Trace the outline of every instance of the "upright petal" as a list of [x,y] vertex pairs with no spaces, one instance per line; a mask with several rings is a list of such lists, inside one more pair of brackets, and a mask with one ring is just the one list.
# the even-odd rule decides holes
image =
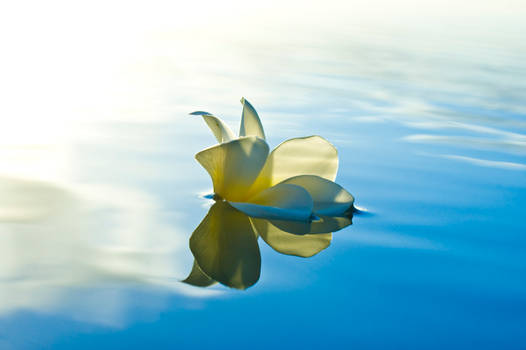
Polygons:
[[247,216],[231,207],[228,203],[221,201],[213,205],[207,215],[193,233],[190,239],[190,248],[198,265],[204,273],[212,279],[230,287],[241,289],[245,289],[259,281],[261,260],[257,237]]
[[353,196],[342,187],[339,185],[329,180],[313,175],[300,175],[281,182],[281,184],[291,184],[300,186],[308,191],[313,201],[313,210],[316,215],[333,216],[339,216],[344,214],[351,209],[354,202]]
[[257,233],[262,237],[265,242],[275,250],[280,253],[288,255],[293,255],[303,257],[309,257],[318,253],[330,245],[332,237],[332,233],[316,234],[311,234],[299,235],[287,232],[283,228],[283,221],[281,229],[271,223],[270,221],[262,219],[250,218]]
[[312,214],[313,205],[311,197],[306,190],[299,186],[288,184],[279,184],[263,191],[254,197],[248,199],[248,202],[241,203],[239,202],[229,202],[232,206],[250,216],[255,217],[268,219],[309,221]]
[[275,185],[289,178],[299,175],[316,175],[333,181],[335,180],[338,167],[338,156],[337,151],[333,145],[323,138],[319,136],[309,136],[311,137],[296,138],[285,141],[275,148],[270,154],[262,170],[250,191],[252,195],[259,192],[264,189]]
[[236,138],[233,132],[227,124],[226,124],[220,119],[207,112],[197,111],[189,114],[194,115],[201,115],[213,133],[219,143],[226,142],[230,141]]
[[196,158],[201,165],[208,171],[212,179],[215,193],[220,196],[230,201],[241,201],[245,200],[248,190],[258,175],[266,160],[269,150],[268,146],[265,141],[259,138],[252,136],[238,139],[217,145],[204,150],[196,154]]
[[265,139],[265,136],[262,124],[258,115],[256,111],[252,105],[248,101],[241,97],[241,103],[243,106],[242,116],[239,135],[240,137],[247,136],[256,136]]

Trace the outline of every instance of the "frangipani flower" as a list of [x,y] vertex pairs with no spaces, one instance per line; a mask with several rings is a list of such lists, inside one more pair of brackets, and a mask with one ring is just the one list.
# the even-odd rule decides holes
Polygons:
[[196,158],[211,176],[216,197],[226,200],[235,208],[252,217],[283,220],[309,221],[314,215],[333,216],[341,216],[352,209],[354,199],[352,195],[335,182],[338,166],[338,155],[333,145],[320,136],[313,136],[290,139],[282,143],[269,153],[269,148],[259,116],[250,103],[242,97],[243,109],[239,137],[235,139],[234,132],[222,121],[208,112],[193,112],[192,115],[201,115],[210,128],[219,143],[196,154]]

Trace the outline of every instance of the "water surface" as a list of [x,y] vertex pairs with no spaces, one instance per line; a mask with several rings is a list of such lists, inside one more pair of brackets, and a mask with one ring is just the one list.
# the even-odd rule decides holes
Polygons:
[[[369,7],[337,4],[299,9],[296,5],[245,7],[237,5],[205,8],[158,5],[107,9],[59,7],[69,15],[63,18],[47,8],[51,23],[13,7],[13,14],[30,16],[26,22],[7,21],[7,27],[19,34],[8,42],[11,54],[0,69],[5,72],[0,149],[0,349],[183,348],[418,348],[524,348],[526,344],[526,245],[524,215],[526,188],[526,48],[522,39],[524,10],[520,3],[468,3],[456,9],[430,2],[429,6],[372,2]],[[202,196],[212,191],[208,175],[193,158],[195,153],[216,143],[201,119],[187,113],[202,109],[219,115],[237,130],[244,95],[259,111],[271,149],[287,138],[319,134],[331,141],[339,150],[340,164],[337,182],[352,193],[363,213],[353,218],[353,225],[334,233],[331,246],[309,259],[279,254],[260,241],[261,276],[257,284],[243,292],[218,285],[202,289],[181,283],[193,266],[187,240],[213,203]]]

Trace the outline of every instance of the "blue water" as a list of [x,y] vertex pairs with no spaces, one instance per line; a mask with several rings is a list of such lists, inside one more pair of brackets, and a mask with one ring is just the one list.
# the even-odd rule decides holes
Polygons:
[[[487,44],[476,40],[479,26],[442,27],[444,38],[420,22],[409,28],[423,30],[415,34],[340,24],[310,37],[304,28],[279,39],[279,25],[252,43],[240,35],[225,41],[223,47],[203,35],[194,44],[209,49],[206,56],[197,51],[183,60],[178,54],[155,46],[153,52],[132,58],[144,63],[130,79],[148,75],[147,95],[138,103],[133,92],[111,111],[119,117],[84,119],[66,123],[67,140],[59,151],[67,150],[67,175],[41,179],[36,174],[0,173],[0,190],[4,191],[0,224],[0,349],[66,349],[221,348],[490,349],[525,349],[526,343],[526,230],[524,202],[526,194],[526,71],[524,46],[515,36],[512,18],[500,37],[487,37]],[[260,280],[244,292],[217,285],[205,289],[180,283],[191,270],[193,260],[187,239],[206,214],[212,202],[202,196],[212,190],[209,176],[196,162],[193,154],[215,143],[202,119],[186,113],[201,109],[216,113],[237,128],[241,111],[240,96],[248,98],[259,112],[271,149],[287,138],[320,134],[338,147],[340,164],[337,181],[352,193],[361,212],[353,216],[353,224],[333,234],[332,245],[310,259],[279,254],[259,239],[262,260]],[[161,45],[184,45],[178,40],[188,34],[183,31],[162,37]]]

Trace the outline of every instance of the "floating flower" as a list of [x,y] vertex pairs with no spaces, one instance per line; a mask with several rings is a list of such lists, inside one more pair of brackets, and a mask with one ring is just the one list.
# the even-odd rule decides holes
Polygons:
[[242,98],[243,111],[238,139],[227,124],[212,114],[200,111],[191,113],[193,115],[201,115],[210,128],[219,143],[196,154],[196,159],[207,171],[212,179],[215,197],[226,200],[233,207],[252,217],[281,220],[310,221],[314,216],[342,216],[352,210],[354,199],[352,195],[335,182],[338,166],[338,158],[337,151],[331,143],[319,136],[302,137],[286,140],[269,153],[269,149],[260,119],[256,111],[248,101]]

